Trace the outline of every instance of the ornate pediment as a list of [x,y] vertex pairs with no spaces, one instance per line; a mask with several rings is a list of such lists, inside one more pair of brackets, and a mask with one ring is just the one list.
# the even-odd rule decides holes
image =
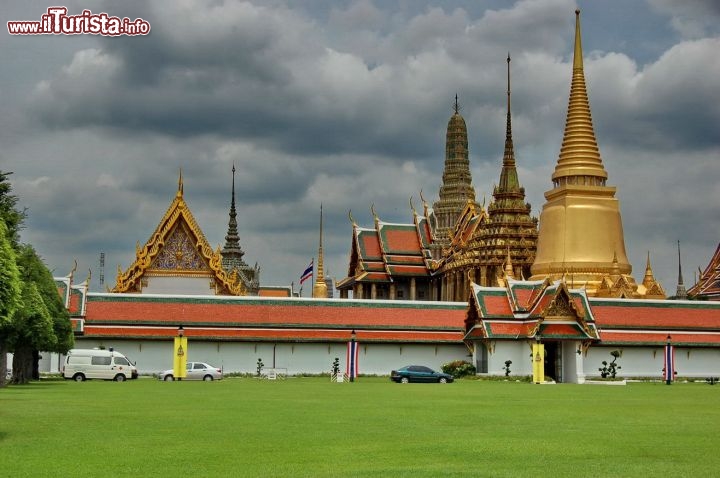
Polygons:
[[583,311],[577,308],[568,291],[564,283],[560,283],[554,297],[549,304],[541,314],[543,318],[548,319],[578,320],[584,317]]
[[178,223],[174,228],[165,242],[163,247],[152,262],[148,270],[157,273],[161,273],[166,272],[174,275],[178,272],[183,272],[194,273],[203,272],[212,273],[207,260],[201,256],[195,247],[193,239],[183,223]]

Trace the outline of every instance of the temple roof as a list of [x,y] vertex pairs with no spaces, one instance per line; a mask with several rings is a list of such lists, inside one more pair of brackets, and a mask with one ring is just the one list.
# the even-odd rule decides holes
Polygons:
[[712,300],[720,300],[720,243],[713,256],[705,269],[700,275],[698,282],[687,291],[688,295],[692,297],[706,298]]
[[177,327],[182,323],[186,336],[214,340],[265,341],[303,342],[308,341],[347,341],[354,329],[360,342],[376,342],[461,343],[463,333],[463,322],[466,306],[462,304],[397,301],[322,299],[197,296],[178,296],[143,294],[90,293],[87,302],[87,313],[84,323],[84,337],[89,338],[145,338],[172,337],[177,334]]
[[697,301],[642,300],[604,299],[591,298],[590,302],[596,322],[601,332],[602,343],[613,345],[664,345],[671,334],[673,344],[679,346],[700,346],[709,345],[720,346],[720,304],[715,302]]
[[466,321],[466,339],[532,339],[541,337],[545,339],[568,340],[597,341],[598,333],[587,297],[583,290],[569,290],[563,282],[535,281],[518,281],[507,279],[505,288],[491,287],[482,287],[473,283],[468,314]]
[[426,277],[430,275],[431,263],[431,255],[429,249],[432,240],[426,217],[423,217],[414,212],[414,222],[410,224],[384,222],[375,217],[375,228],[363,228],[353,222],[353,235],[348,273],[348,277],[338,282],[336,286],[339,289],[351,287],[355,282],[391,282],[398,277]]
[[564,282],[508,280],[506,287],[483,287],[473,284],[473,291],[466,319],[466,340],[530,339],[539,335],[543,338],[560,340],[567,339],[594,341],[599,337],[601,345],[664,345],[671,334],[673,344],[681,346],[720,346],[720,303],[700,301],[635,300],[588,298],[582,289],[568,289]]
[[142,291],[142,280],[147,276],[192,277],[206,277],[214,279],[217,294],[242,295],[246,293],[244,286],[237,276],[232,277],[222,268],[222,257],[219,250],[213,251],[193,216],[183,196],[182,173],[178,183],[178,190],[172,202],[155,230],[143,247],[136,246],[136,259],[124,273],[119,265],[115,287],[111,291],[123,293]]

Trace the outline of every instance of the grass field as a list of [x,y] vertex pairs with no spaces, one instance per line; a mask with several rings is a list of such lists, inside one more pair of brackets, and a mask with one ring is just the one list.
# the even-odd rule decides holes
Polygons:
[[451,384],[393,384],[386,378],[361,378],[355,383],[336,384],[320,378],[291,378],[282,382],[242,378],[211,382],[163,382],[147,379],[123,383],[92,381],[82,383],[51,381],[0,389],[0,476],[56,477],[231,476],[270,477],[404,476],[421,477],[460,476],[550,476],[554,477],[607,476],[716,476],[720,474],[718,426],[720,422],[720,385],[647,383],[622,386],[565,385],[543,386],[512,382],[461,381]]

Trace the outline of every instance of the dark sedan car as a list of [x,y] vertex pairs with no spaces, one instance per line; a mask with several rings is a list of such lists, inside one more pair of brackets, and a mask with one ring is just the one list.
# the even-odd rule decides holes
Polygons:
[[417,365],[409,365],[396,370],[392,370],[390,378],[394,381],[399,383],[420,382],[450,383],[454,380],[453,376],[445,373],[435,371],[429,367]]

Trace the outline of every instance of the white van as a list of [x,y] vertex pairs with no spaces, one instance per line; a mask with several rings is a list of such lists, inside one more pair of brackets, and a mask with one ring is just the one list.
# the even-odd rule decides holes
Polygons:
[[122,354],[111,348],[107,350],[95,349],[73,349],[69,351],[63,367],[63,375],[65,379],[72,379],[76,381],[83,381],[87,379],[99,379],[112,380],[121,382],[127,379],[136,379],[138,376],[137,368]]

